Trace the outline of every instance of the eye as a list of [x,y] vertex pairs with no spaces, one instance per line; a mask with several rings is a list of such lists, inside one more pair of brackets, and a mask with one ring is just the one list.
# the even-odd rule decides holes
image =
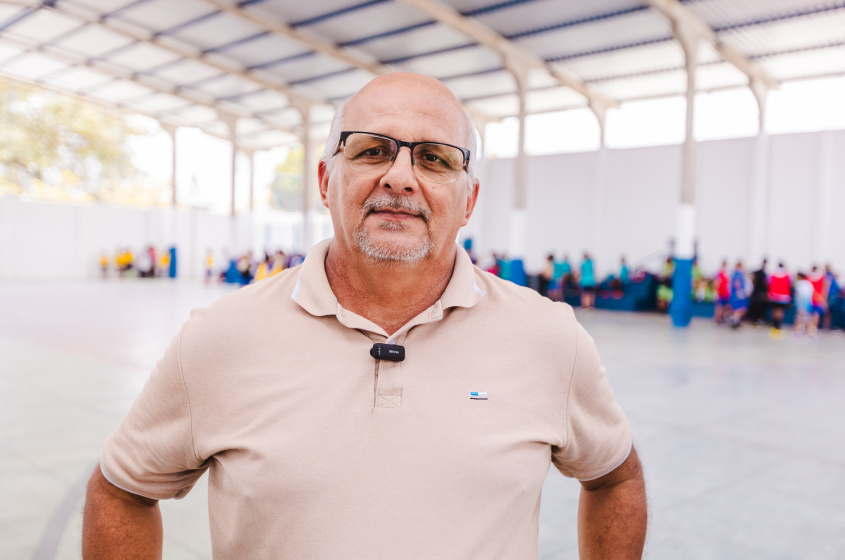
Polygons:
[[461,164],[460,158],[462,154],[456,149],[450,146],[438,144],[423,144],[418,146],[415,156],[416,161],[421,165],[431,170],[444,171],[448,170],[453,171],[460,168]]
[[438,163],[442,162],[442,158],[439,156],[433,153],[429,152],[423,154],[422,159],[427,162],[432,163]]
[[386,152],[382,147],[372,147],[365,150],[359,154],[360,156],[377,157],[382,155]]

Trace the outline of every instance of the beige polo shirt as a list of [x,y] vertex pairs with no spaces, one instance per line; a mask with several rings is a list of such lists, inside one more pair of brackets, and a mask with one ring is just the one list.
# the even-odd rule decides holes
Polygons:
[[136,402],[104,448],[101,465],[104,476],[118,487],[156,500],[184,496],[203,472],[209,471],[209,508],[214,559],[466,559],[537,559],[539,496],[551,460],[564,475],[584,480],[607,474],[627,458],[631,445],[628,423],[613,397],[592,340],[575,320],[571,309],[477,269],[460,249],[452,277],[441,299],[392,336],[407,349],[404,362],[375,361],[368,353],[374,342],[387,342],[387,333],[368,320],[341,308],[331,291],[323,268],[328,241],[312,249],[303,265],[242,289],[193,314],[160,361]]

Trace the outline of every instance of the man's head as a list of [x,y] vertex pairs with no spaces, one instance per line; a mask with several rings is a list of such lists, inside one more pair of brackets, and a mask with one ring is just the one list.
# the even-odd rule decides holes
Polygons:
[[[380,264],[415,264],[425,259],[452,258],[457,230],[470,219],[479,187],[472,174],[477,156],[475,130],[459,102],[443,84],[429,77],[406,73],[391,73],[374,79],[340,108],[335,116],[319,168],[322,203],[330,210],[335,231],[335,249],[350,254],[357,252]],[[468,160],[463,150],[470,150]]]

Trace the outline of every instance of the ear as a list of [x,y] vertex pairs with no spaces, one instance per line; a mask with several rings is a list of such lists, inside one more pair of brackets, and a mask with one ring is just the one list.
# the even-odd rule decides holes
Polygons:
[[462,223],[462,227],[466,226],[474,210],[477,200],[479,192],[480,184],[478,180],[474,179],[469,191],[467,198],[466,212]]
[[329,208],[328,191],[329,172],[327,168],[327,163],[321,159],[318,165],[318,178],[321,200],[324,207]]

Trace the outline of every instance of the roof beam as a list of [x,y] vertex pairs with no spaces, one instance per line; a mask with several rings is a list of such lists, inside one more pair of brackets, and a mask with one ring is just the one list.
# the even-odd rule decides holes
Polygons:
[[190,103],[228,112],[240,117],[256,119],[272,129],[292,134],[298,133],[278,125],[262,117],[243,110],[238,106],[231,104],[222,105],[200,94],[193,93],[188,90],[183,90],[171,84],[166,84],[161,80],[149,77],[133,75],[131,71],[125,71],[106,62],[90,59],[81,59],[56,48],[47,47],[40,45],[30,45],[23,41],[4,36],[0,38],[0,42],[23,49],[27,52],[37,52],[66,63],[74,67],[85,67],[90,68],[105,75],[133,82],[159,93],[167,94],[184,100]]
[[207,65],[227,74],[233,75],[256,84],[262,87],[279,93],[291,99],[297,99],[316,104],[328,104],[327,100],[310,97],[292,88],[261,76],[257,72],[246,70],[236,63],[224,63],[217,54],[206,55],[199,51],[184,47],[162,36],[157,36],[149,32],[140,31],[137,27],[130,24],[122,24],[108,18],[93,14],[89,10],[73,5],[62,3],[60,7],[45,5],[44,8],[75,18],[90,24],[103,27],[138,41],[158,47],[187,59]]
[[645,4],[660,13],[670,21],[675,29],[682,27],[693,33],[701,40],[705,41],[714,47],[724,59],[748,76],[750,82],[761,83],[770,89],[776,89],[780,86],[777,81],[764,72],[762,68],[747,57],[721,41],[713,29],[706,22],[677,0],[643,0]]
[[262,29],[287,37],[296,41],[319,53],[324,54],[357,68],[370,72],[377,75],[389,72],[393,69],[376,61],[369,60],[334,44],[317,38],[313,35],[303,33],[286,24],[281,23],[262,16],[254,11],[220,0],[201,0],[205,3],[213,6],[221,12],[228,13],[251,23]]
[[[395,71],[394,67],[360,56],[349,50],[332,43],[318,39],[311,34],[303,33],[288,25],[277,22],[262,16],[254,11],[220,0],[200,0],[222,11],[240,18],[267,31],[281,35],[294,40],[315,51],[341,61],[355,68],[379,75]],[[472,109],[475,115],[490,122],[500,122],[500,118]]]
[[614,100],[597,92],[577,77],[553,67],[540,57],[483,25],[464,16],[449,6],[429,0],[399,0],[428,15],[443,24],[465,35],[480,44],[497,52],[503,57],[506,66],[517,64],[546,71],[562,85],[571,89],[584,96],[592,107],[594,105],[613,108],[618,107],[618,103]]

